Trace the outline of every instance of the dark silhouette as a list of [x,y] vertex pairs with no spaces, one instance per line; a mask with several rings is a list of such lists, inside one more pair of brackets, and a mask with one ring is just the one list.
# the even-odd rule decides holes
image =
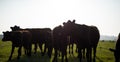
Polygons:
[[[69,53],[69,54],[73,55],[73,50],[74,44],[77,42],[75,41],[70,37],[72,36],[67,36],[68,41]],[[76,50],[77,52],[77,47]],[[71,49],[72,49],[72,50],[71,51]]]
[[[90,27],[89,30],[90,30],[89,33],[90,38],[91,46],[93,49],[93,62],[96,62],[95,57],[96,59],[96,50],[99,40],[100,36],[99,31],[97,28],[98,27],[92,26],[88,26]],[[85,54],[85,49],[83,49],[83,57],[86,57],[84,56]]]
[[66,36],[62,26],[58,26],[54,28],[53,31],[53,47],[55,50],[54,59],[53,57],[53,62],[57,62],[57,55],[59,54],[58,51],[62,53],[62,62],[64,61],[64,57],[65,57],[65,61],[68,62],[66,48],[67,50],[67,36]]
[[111,49],[111,47],[109,50],[114,52],[115,62],[120,62],[120,34],[119,32],[118,38],[115,49]]
[[[78,57],[80,61],[81,62],[82,58],[86,57],[85,56],[85,52],[86,54],[87,62],[91,62],[92,60],[92,48],[93,50],[93,62],[96,62],[95,57],[96,59],[96,50],[97,46],[100,36],[98,28],[95,26],[88,26],[83,24],[79,24],[75,23],[75,20],[72,21],[68,20],[68,22],[64,22],[62,27],[61,25],[54,28],[53,31],[49,28],[29,28],[23,29],[18,26],[15,25],[14,27],[9,27],[13,30],[10,32],[6,32],[4,33],[5,37],[6,36],[11,38],[12,36],[11,35],[13,34],[9,34],[7,33],[15,33],[15,37],[11,40],[14,44],[15,41],[19,42],[17,43],[19,47],[20,52],[19,50],[18,54],[19,52],[18,57],[19,58],[21,54],[21,47],[24,46],[25,50],[30,50],[30,52],[25,52],[26,53],[29,55],[27,56],[31,55],[31,51],[31,48],[29,48],[31,44],[34,44],[35,46],[34,50],[36,51],[33,53],[36,53],[38,44],[41,51],[43,57],[43,55],[44,55],[48,47],[48,52],[47,52],[49,57],[51,57],[52,51],[54,47],[55,52],[53,60],[53,62],[57,62],[57,55],[61,53],[62,53],[62,62],[64,61],[64,57],[65,57],[65,61],[68,62],[67,55],[67,46],[69,46],[69,54],[70,52],[70,45],[72,45],[72,54],[73,52],[73,44],[76,44],[77,45],[77,49],[76,50],[78,53]],[[13,50],[14,48],[13,47],[10,58],[9,57],[10,61],[12,56]],[[21,38],[26,39],[28,39],[25,41],[26,40],[22,40],[21,42]],[[42,47],[43,44],[45,44],[44,49]],[[29,34],[27,37],[27,32]],[[7,35],[5,35],[5,33],[6,33],[8,34]],[[3,37],[3,41],[5,40]],[[6,39],[6,40],[10,40],[8,39],[10,38]],[[26,41],[28,40],[31,42]],[[25,35],[26,37],[24,37]],[[27,53],[30,53],[30,54],[29,54]]]
[[90,30],[89,33],[90,40],[91,44],[91,46],[93,49],[93,62],[96,62],[95,58],[96,60],[96,50],[99,40],[100,36],[99,31],[97,28],[98,27],[92,26],[88,26],[90,27],[89,30]]
[[12,49],[11,54],[9,58],[9,60],[11,60],[13,52],[14,52],[14,48],[16,47],[20,48],[18,50],[18,55],[17,59],[19,59],[21,55],[21,50],[22,46],[23,46],[25,50],[25,54],[27,54],[27,56],[31,56],[31,46],[32,48],[31,42],[32,44],[31,40],[32,36],[31,38],[31,33],[28,31],[11,31],[13,32],[6,31],[8,32],[3,32],[4,37],[3,37],[2,41],[11,41],[12,43]]
[[[42,55],[44,55],[46,51],[46,48],[48,48],[48,53],[49,57],[51,56],[49,51],[51,51],[49,49],[53,48],[51,46],[52,37],[51,39],[52,35],[51,37],[52,32],[51,34],[51,29],[49,28],[31,28],[27,29],[29,28],[25,29],[22,29],[18,26],[13,26],[15,27],[11,27],[12,31],[19,31],[23,30],[21,31],[27,30],[31,32],[32,36],[32,43],[35,44],[35,49],[34,47],[35,52],[33,53],[36,53],[37,49],[37,44],[39,44],[39,47],[42,53]],[[44,48],[44,52],[42,49],[42,45],[45,44]]]
[[[75,24],[74,22],[68,21],[69,22],[65,23],[64,24],[65,33],[69,36],[75,40],[73,41],[77,41],[77,44],[76,42],[78,49],[78,56],[80,60],[80,62],[81,62],[82,54],[81,50],[85,48],[89,48],[86,50],[90,51],[91,50],[90,47],[90,43],[89,34],[88,29],[89,31],[88,26],[84,25]],[[87,53],[88,56],[87,56],[89,59],[89,56]]]
[[81,62],[82,55],[82,51],[81,50],[86,48],[87,50],[87,54],[86,52],[87,57],[86,55],[87,58],[87,61],[90,62],[91,62],[91,58],[92,46],[94,49],[94,62],[95,62],[96,50],[97,45],[99,40],[100,34],[99,36],[99,32],[97,28],[98,27],[92,26],[83,25],[77,24],[75,22],[75,20],[71,21],[69,19],[67,23],[63,23],[65,32],[67,36],[71,36],[69,37],[73,39],[73,41],[77,41],[75,43],[77,44],[78,52],[79,53],[78,56],[80,60],[80,62]]

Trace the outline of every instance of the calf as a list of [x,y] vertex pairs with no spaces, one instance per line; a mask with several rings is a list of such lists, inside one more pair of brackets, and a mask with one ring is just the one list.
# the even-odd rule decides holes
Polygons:
[[11,54],[9,58],[9,60],[11,60],[13,52],[14,52],[15,47],[16,47],[20,48],[18,50],[18,55],[17,59],[19,59],[21,55],[21,51],[22,45],[25,49],[25,54],[26,52],[27,56],[31,56],[31,45],[32,47],[31,43],[31,39],[32,37],[30,32],[28,31],[14,31],[10,32],[8,30],[7,32],[3,32],[4,37],[3,37],[2,41],[11,41],[12,43],[12,49]]

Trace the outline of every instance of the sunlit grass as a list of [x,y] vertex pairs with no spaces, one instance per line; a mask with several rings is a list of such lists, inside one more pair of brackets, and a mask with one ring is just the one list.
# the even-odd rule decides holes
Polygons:
[[[114,62],[114,57],[113,52],[109,51],[109,48],[114,48],[115,46],[115,42],[99,42],[97,49],[97,56],[96,61],[99,62]],[[34,51],[33,50],[34,46],[31,47],[33,47],[32,50],[32,56],[30,57],[25,56],[23,50],[22,51],[22,55],[20,60],[18,60],[16,59],[18,54],[17,53],[18,48],[16,48],[13,54],[12,61],[13,62],[52,62],[54,51],[53,52],[51,60],[47,55],[46,53],[45,56],[41,56],[40,51],[40,49],[37,49],[37,53],[35,54],[33,54]],[[11,52],[11,42],[4,42],[0,41],[0,62],[6,62],[8,59]],[[79,59],[77,57],[78,53],[75,52],[76,48],[76,45],[74,45],[74,53],[73,51],[74,55],[71,54],[67,54],[67,55],[68,59],[68,62],[79,62]],[[58,62],[61,62],[61,57],[58,57]],[[67,52],[68,53],[69,50],[67,48]]]
[[114,60],[114,53],[110,51],[109,52],[109,48],[113,48],[114,50],[115,46],[115,42],[109,42],[105,41],[107,42],[99,42],[97,50],[97,61],[100,62],[114,62],[115,58]]

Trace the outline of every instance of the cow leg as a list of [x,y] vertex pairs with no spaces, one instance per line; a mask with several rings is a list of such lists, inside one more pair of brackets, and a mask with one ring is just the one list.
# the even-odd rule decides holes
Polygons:
[[42,43],[39,43],[39,47],[41,51],[42,55],[43,55],[42,47]]
[[62,55],[62,62],[64,62],[64,58],[66,51],[66,49],[64,49],[65,47],[61,49]]
[[96,47],[93,47],[93,51],[94,49],[93,54],[94,52],[93,62],[96,62]]
[[91,62],[91,58],[92,50],[91,48],[87,48],[87,53],[86,54],[87,58],[87,62]]
[[60,58],[61,53],[60,48],[58,51],[58,55]]
[[82,52],[84,54],[82,55],[84,59],[85,57],[85,47]]
[[27,53],[27,52],[25,48],[24,49],[25,56]]
[[32,56],[31,55],[32,44],[29,44],[27,51],[28,49],[28,56]]
[[69,47],[69,55],[70,53],[70,44],[68,45]]
[[82,53],[80,47],[78,50],[78,57],[80,61],[81,62],[82,58]]
[[92,62],[92,48],[90,48],[90,62]]
[[87,62],[89,62],[89,52],[87,47],[86,58],[87,58]]
[[78,52],[78,47],[76,43],[76,48],[75,52]]
[[17,59],[20,59],[21,54],[21,50],[22,46],[20,46],[18,50],[18,55]]
[[64,62],[64,58],[65,56],[65,61],[68,62],[67,55],[67,50],[66,52],[67,46],[68,45],[65,46],[61,49],[62,53],[62,62]]
[[72,55],[73,53],[73,48],[74,44],[72,42]]
[[53,42],[47,42],[46,44],[48,45],[46,45],[48,49],[47,55],[48,53],[49,58],[51,58],[53,48],[52,43]]
[[28,50],[27,45],[26,46],[24,45],[25,56],[26,55],[28,55],[28,51],[27,48]]
[[67,62],[68,62],[67,56],[67,52],[66,51],[65,60]]
[[12,57],[12,55],[14,51],[15,46],[12,45],[12,48],[11,53],[8,60],[10,61]]
[[42,55],[43,57],[46,52],[47,46],[45,42],[44,49],[44,51],[43,51]]
[[34,46],[35,46],[34,49],[35,50],[34,54],[36,54],[37,50],[37,43],[35,43]]
[[[67,59],[67,52],[65,48],[65,52],[64,52],[65,54],[64,55],[65,55],[65,61],[68,62],[68,59]],[[67,48],[67,47],[66,47]]]
[[57,50],[55,48],[55,52],[54,57],[52,62],[58,62],[57,59]]
[[64,53],[62,51],[62,62],[64,62]]
[[48,55],[50,59],[51,57],[52,51],[52,47],[48,47]]

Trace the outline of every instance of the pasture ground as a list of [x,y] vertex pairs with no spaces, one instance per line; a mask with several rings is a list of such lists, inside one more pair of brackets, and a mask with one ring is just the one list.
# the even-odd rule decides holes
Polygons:
[[[96,62],[114,62],[115,59],[114,58],[113,52],[109,51],[109,48],[113,48],[114,50],[115,46],[115,43],[117,42],[109,41],[103,41],[105,42],[101,41],[98,43],[97,51],[97,55]],[[52,62],[53,54],[51,59],[49,59],[49,58],[46,53],[45,56],[41,56],[39,48],[37,51],[37,54],[32,54],[32,56],[30,57],[26,57],[24,54],[23,49],[22,51],[22,55],[20,60],[18,60],[16,59],[17,55],[17,52],[18,48],[16,48],[13,54],[13,56],[11,62]],[[11,52],[11,42],[2,42],[0,39],[0,62],[7,62],[8,59]],[[67,54],[68,60],[68,62],[79,62],[79,59],[77,57],[78,53],[75,52],[76,47],[75,49],[76,45],[74,45],[74,55],[70,54]],[[58,62],[61,62],[61,57],[58,57]],[[83,59],[83,62],[85,62],[87,61]],[[33,53],[33,49],[32,47],[32,51]],[[68,48],[67,51],[68,53]],[[54,54],[54,51],[53,52]]]

